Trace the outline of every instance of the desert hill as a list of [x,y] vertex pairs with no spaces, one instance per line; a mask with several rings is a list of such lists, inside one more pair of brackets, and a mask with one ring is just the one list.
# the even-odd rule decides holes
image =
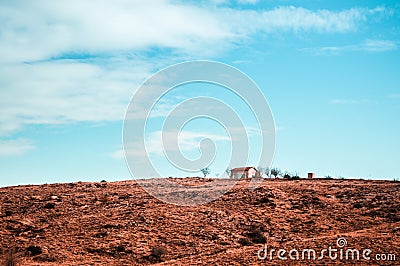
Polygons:
[[[210,203],[201,206],[185,207],[168,204],[150,196],[134,181],[88,183],[84,182],[59,184],[33,185],[0,188],[0,243],[3,265],[14,261],[19,265],[239,265],[294,264],[353,264],[351,260],[333,260],[326,256],[321,260],[279,260],[276,254],[278,249],[293,250],[314,249],[318,251],[327,247],[337,248],[338,238],[345,238],[348,244],[342,248],[360,249],[371,249],[370,260],[360,260],[357,265],[400,265],[400,183],[388,181],[336,180],[315,179],[311,180],[289,180],[265,179],[259,188],[248,190],[249,181],[243,180],[222,197]],[[197,178],[183,178],[176,181],[194,186],[209,182],[219,182],[222,187],[232,181]],[[276,249],[272,260],[258,258],[257,254],[266,242],[268,250]],[[396,261],[377,261],[374,254],[396,254]]]

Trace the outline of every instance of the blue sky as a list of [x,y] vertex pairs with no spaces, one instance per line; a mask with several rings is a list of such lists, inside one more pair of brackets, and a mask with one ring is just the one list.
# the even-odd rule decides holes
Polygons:
[[[400,177],[399,161],[400,155],[400,79],[398,73],[400,69],[400,5],[394,1],[266,1],[259,0],[219,1],[49,1],[16,1],[0,2],[0,185],[81,181],[122,180],[131,178],[122,153],[122,123],[127,105],[134,92],[149,75],[174,63],[199,59],[214,60],[233,65],[251,77],[258,85],[269,102],[276,124],[276,148],[273,166],[304,175],[310,170],[319,175],[391,179]],[[214,174],[223,172],[223,158],[227,149],[225,131],[209,121],[197,121],[186,128],[187,132],[201,132],[197,135],[186,135],[185,155],[196,157],[197,143],[201,134],[216,136],[220,150],[216,155],[221,155],[210,168]],[[194,85],[166,96],[162,108],[172,106],[182,99],[206,94],[232,103],[236,101],[232,94]],[[165,176],[182,174],[166,167]],[[257,148],[257,138],[250,141]]]

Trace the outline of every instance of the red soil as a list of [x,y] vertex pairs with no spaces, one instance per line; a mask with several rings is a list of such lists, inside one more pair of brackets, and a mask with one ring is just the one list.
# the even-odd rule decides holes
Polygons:
[[[174,265],[251,265],[282,264],[275,254],[273,260],[257,258],[257,252],[267,243],[269,249],[302,250],[308,248],[319,251],[330,246],[337,249],[336,240],[344,236],[348,242],[346,248],[371,249],[371,261],[359,260],[358,265],[400,265],[400,182],[349,180],[301,180],[295,181],[270,179],[263,182],[261,186],[253,190],[246,188],[250,182],[243,180],[222,197],[210,203],[201,206],[185,207],[164,203],[148,195],[135,181],[91,183],[76,183],[10,187],[0,188],[0,250],[3,260],[15,261],[20,265],[141,265],[145,264]],[[331,260],[326,256],[324,260],[286,260],[285,264],[351,264],[355,261]],[[376,253],[396,254],[396,261],[386,262],[373,260]],[[173,180],[189,185],[201,184],[211,180],[207,179],[186,178]],[[228,185],[230,180],[218,180],[221,186]]]

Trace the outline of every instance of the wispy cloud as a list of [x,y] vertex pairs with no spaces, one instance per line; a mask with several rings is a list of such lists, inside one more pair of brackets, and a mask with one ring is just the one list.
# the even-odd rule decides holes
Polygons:
[[400,99],[400,93],[393,93],[395,94],[390,94],[389,97],[395,99]]
[[7,67],[3,67],[0,73],[0,78],[2,85],[0,92],[0,136],[11,134],[25,125],[32,124],[59,124],[88,121],[89,122],[122,120],[126,106],[133,92],[143,78],[150,73],[149,68],[146,63],[133,60],[122,64],[117,60],[108,60],[108,65],[104,65],[100,62],[94,63],[66,60],[61,60],[56,62],[44,62],[33,64],[11,64]]
[[0,12],[2,23],[0,38],[0,57],[2,61],[21,62],[41,60],[58,56],[67,53],[86,53],[93,54],[122,51],[143,50],[153,47],[162,47],[174,49],[188,53],[199,53],[203,54],[212,48],[219,51],[218,47],[226,47],[225,43],[235,43],[257,32],[269,32],[286,30],[303,31],[314,30],[320,32],[344,32],[353,31],[370,16],[378,12],[385,12],[384,8],[367,9],[356,8],[340,11],[319,10],[315,11],[299,7],[280,7],[269,10],[242,10],[224,7],[210,9],[205,7],[161,0],[145,1],[127,1],[117,0],[112,2],[104,0],[98,0],[95,5],[92,1],[56,1],[47,0],[37,1],[2,2],[2,8]]
[[371,102],[367,99],[332,99],[331,101],[330,99],[330,104],[343,105],[354,105],[370,103]]
[[365,20],[370,10],[364,9],[359,9],[355,8],[337,12],[325,10],[320,10],[314,11],[299,7],[281,7],[271,10],[262,12],[264,31],[281,30],[292,30],[296,31],[303,30],[307,31],[312,30],[320,32],[345,32],[357,30],[357,24]]
[[111,2],[104,0],[100,0],[95,3],[91,1],[56,1],[46,0],[37,2],[25,1],[9,3],[3,3],[0,15],[2,19],[2,27],[0,41],[0,58],[4,61],[30,61],[53,57],[72,52],[96,54],[100,53],[149,49],[149,47],[162,47],[178,49],[183,51],[192,50],[200,51],[200,47],[226,37],[229,32],[218,24],[217,18],[207,10],[194,6],[179,4],[175,4],[162,0],[155,0],[151,2],[118,0]]
[[[155,69],[162,63],[152,60],[150,65],[146,54],[153,49],[168,49],[173,56],[162,62],[172,62],[178,58],[212,57],[260,33],[311,31],[321,33],[340,33],[354,31],[373,14],[385,12],[385,8],[375,9],[355,8],[339,11],[319,10],[315,11],[299,7],[279,7],[267,10],[236,9],[219,5],[209,8],[205,6],[165,0],[143,1],[112,1],[100,0],[95,3],[91,1],[21,1],[1,2],[0,17],[2,24],[0,31],[0,80],[2,88],[0,92],[0,136],[9,135],[29,124],[55,124],[86,121],[96,122],[101,121],[122,120],[126,105],[134,89]],[[368,50],[384,49],[385,43],[367,43]],[[391,47],[386,43],[387,50]]]
[[243,4],[255,4],[259,2],[259,0],[237,0],[238,3]]
[[398,49],[399,42],[390,40],[368,40],[356,45],[332,46],[318,47],[306,48],[300,49],[300,51],[307,52],[316,55],[329,55],[342,54],[340,53],[355,51],[360,52],[384,52],[396,50]]
[[396,41],[382,40],[368,40],[363,43],[363,44],[356,48],[357,49],[367,51],[377,52],[381,52],[395,50],[398,48],[398,43],[400,43]]
[[10,140],[0,140],[0,157],[4,157],[20,155],[25,153],[35,148],[35,147],[30,141],[25,139],[19,138],[20,139]]
[[167,117],[170,112],[182,101],[187,99],[187,97],[181,96],[176,96],[172,97],[168,97],[170,98],[165,97],[161,98],[157,103],[152,110],[150,114],[150,118],[161,117]]
[[[151,133],[147,139],[146,143],[147,143],[146,147],[147,151],[151,154],[163,155],[163,151],[159,148],[162,147],[168,151],[179,151],[175,149],[178,147],[180,151],[189,151],[198,150],[201,139],[208,138],[214,141],[229,141],[230,139],[228,136],[220,135],[214,133],[208,132],[180,131],[178,135],[178,139],[176,139],[176,132],[160,131],[156,131]],[[171,145],[178,140],[179,146]],[[163,143],[162,141],[163,137],[166,141]]]
[[[229,136],[216,134],[214,133],[202,131],[190,131],[184,130],[177,133],[178,132],[166,131],[155,131],[148,134],[145,141],[147,154],[150,155],[156,155],[163,156],[163,151],[180,151],[182,152],[199,150],[200,146],[199,145],[202,139],[206,138],[210,139],[215,142],[224,141],[230,141]],[[132,142],[125,145],[125,152],[128,156],[131,155],[138,155],[143,156],[146,154],[140,154],[137,152],[143,152],[136,149],[137,143]],[[109,155],[114,158],[118,159],[123,157],[124,152],[121,150],[116,150]],[[163,143],[163,139],[165,140]],[[178,143],[178,145],[174,144]]]

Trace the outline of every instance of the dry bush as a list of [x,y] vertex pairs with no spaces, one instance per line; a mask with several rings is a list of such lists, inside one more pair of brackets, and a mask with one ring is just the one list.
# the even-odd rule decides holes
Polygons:
[[14,249],[10,249],[5,255],[3,262],[2,260],[2,265],[5,266],[14,266],[18,265],[17,262],[16,254]]
[[152,261],[157,262],[161,262],[162,260],[162,256],[168,253],[167,249],[165,247],[161,246],[157,246],[150,251],[150,255],[148,257],[149,260]]
[[[266,242],[266,238],[264,234],[266,227],[262,224],[253,224],[249,226],[248,225],[245,235],[247,239],[248,240],[255,244],[261,244]],[[248,244],[245,240],[241,240],[241,243],[239,244]]]
[[242,238],[241,237],[238,241],[238,243],[242,245],[243,246],[251,246],[253,243],[246,237]]

